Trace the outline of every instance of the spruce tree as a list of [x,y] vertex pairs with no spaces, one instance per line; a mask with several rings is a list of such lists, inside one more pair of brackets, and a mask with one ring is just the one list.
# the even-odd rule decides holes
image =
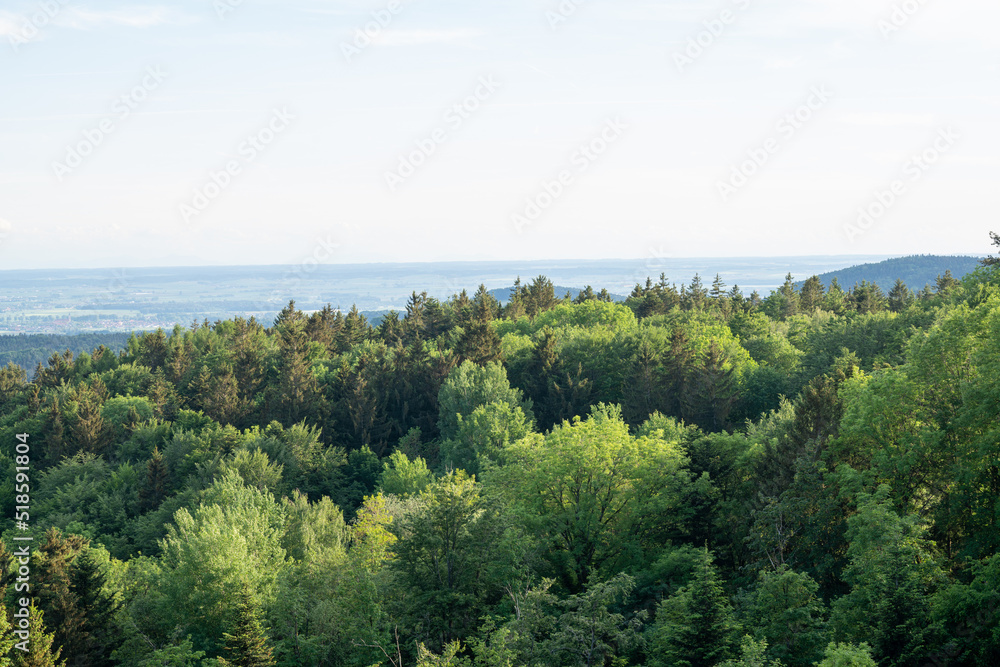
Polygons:
[[733,616],[732,607],[724,591],[708,550],[704,548],[699,551],[691,582],[659,605],[651,640],[651,652],[649,666],[654,667],[712,667],[733,656],[738,628]]
[[149,510],[158,507],[167,494],[169,481],[169,473],[164,458],[158,448],[154,447],[151,457],[147,464],[145,484],[139,492],[142,509]]
[[819,277],[814,275],[805,281],[799,294],[799,304],[801,311],[808,314],[812,314],[814,310],[822,305],[823,300],[825,293],[825,289]]
[[908,287],[901,279],[897,279],[893,287],[888,296],[888,302],[890,310],[895,313],[901,312],[912,302],[913,297]]
[[800,302],[800,297],[795,287],[793,275],[789,272],[786,276],[784,284],[778,291],[782,298],[780,316],[782,319],[793,316],[799,312]]
[[240,667],[270,667],[276,664],[259,616],[259,610],[248,587],[244,586],[239,595],[234,634],[225,633],[225,649],[228,654],[228,663]]
[[713,301],[717,301],[725,296],[726,296],[726,285],[722,280],[720,274],[716,273],[709,295]]

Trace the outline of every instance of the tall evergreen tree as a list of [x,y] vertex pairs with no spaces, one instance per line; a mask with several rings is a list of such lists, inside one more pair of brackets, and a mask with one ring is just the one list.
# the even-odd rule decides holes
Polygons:
[[892,289],[888,295],[888,304],[891,311],[897,313],[903,311],[913,300],[912,294],[907,286],[901,279],[897,279]]
[[825,294],[825,289],[819,277],[814,275],[805,281],[799,294],[799,301],[800,309],[805,313],[810,314],[814,312],[816,308],[820,307],[823,301]]
[[225,649],[228,654],[227,663],[238,667],[271,667],[276,664],[268,638],[262,626],[259,609],[248,587],[244,587],[239,593],[236,611],[236,620],[233,634],[225,633]]
[[700,549],[691,582],[659,605],[651,638],[650,667],[713,667],[734,654],[738,627],[733,615],[732,607],[724,591],[709,551]]

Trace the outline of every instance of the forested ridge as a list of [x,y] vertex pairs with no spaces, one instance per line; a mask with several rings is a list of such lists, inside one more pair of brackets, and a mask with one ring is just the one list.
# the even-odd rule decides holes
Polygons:
[[34,334],[0,335],[0,366],[6,366],[12,363],[31,370],[40,363],[44,363],[51,355],[51,350],[56,349],[69,350],[75,354],[92,350],[100,344],[117,351],[124,347],[129,337],[127,333],[104,332],[70,335]]
[[[0,665],[317,665],[360,667],[692,666],[998,665],[1000,655],[1000,266],[987,260],[962,280],[947,274],[916,294],[900,280],[888,293],[871,283],[826,288],[816,276],[797,286],[793,276],[767,297],[696,276],[684,285],[651,279],[636,286],[624,305],[589,287],[572,300],[559,298],[545,277],[521,284],[502,307],[484,288],[440,301],[415,292],[403,313],[389,313],[374,329],[357,310],[304,313],[290,303],[271,324],[236,318],[132,336],[124,350],[54,355],[30,376],[14,364],[0,370],[0,513],[4,526],[0,576],[8,614],[0,614]],[[12,650],[16,575],[14,447],[20,433],[31,447],[31,653]]]

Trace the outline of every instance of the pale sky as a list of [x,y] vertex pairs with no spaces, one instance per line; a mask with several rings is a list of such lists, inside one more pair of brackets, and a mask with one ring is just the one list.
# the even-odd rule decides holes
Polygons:
[[[0,269],[16,268],[298,263],[309,257],[332,263],[498,259],[691,257],[853,254],[985,253],[1000,201],[1000,3],[992,0],[746,0],[660,2],[633,0],[184,0],[168,3],[5,0],[0,11]],[[879,215],[859,222],[859,207]]]

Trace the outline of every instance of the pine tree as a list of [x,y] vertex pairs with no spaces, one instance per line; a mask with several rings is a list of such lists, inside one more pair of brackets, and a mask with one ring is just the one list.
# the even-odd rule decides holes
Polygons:
[[489,322],[474,320],[467,324],[456,346],[460,361],[469,360],[479,365],[483,365],[492,361],[498,361],[502,358],[501,347],[501,339]]
[[800,298],[795,286],[792,274],[789,272],[786,276],[784,284],[778,291],[782,298],[781,303],[780,317],[784,319],[793,316],[799,312],[800,302]]
[[946,295],[961,284],[960,281],[954,278],[950,270],[946,270],[944,274],[937,277],[935,285],[936,293],[940,295]]
[[659,377],[660,368],[656,353],[648,340],[644,339],[641,343],[635,359],[632,372],[623,389],[624,404],[623,409],[627,421],[634,426],[643,422],[654,412],[666,409],[659,382]]
[[[20,639],[13,634],[13,629],[8,621],[6,608],[0,608],[0,667],[11,667],[12,663],[10,656],[15,645]],[[6,587],[0,587],[1,589]]]
[[38,551],[35,568],[36,600],[49,619],[49,623],[54,627],[56,643],[72,657],[84,650],[87,636],[86,611],[81,605],[73,586],[73,570],[75,562],[88,545],[87,539],[74,535],[63,537],[57,528],[51,528],[45,533],[45,538]]
[[239,594],[234,634],[225,633],[225,649],[228,653],[228,663],[238,667],[270,667],[276,664],[259,616],[259,610],[248,587],[245,586]]
[[720,274],[716,273],[709,295],[713,301],[717,301],[726,296],[726,285],[722,280]]
[[164,459],[158,448],[154,447],[151,457],[147,464],[147,469],[145,483],[140,492],[140,498],[142,509],[149,510],[158,507],[166,496],[169,482],[169,473]]
[[549,327],[545,327],[539,334],[526,371],[523,384],[527,397],[533,401],[535,413],[540,427],[546,429],[557,422],[558,416],[561,410],[552,403],[552,379],[556,377],[560,364],[559,355],[557,349],[557,338],[555,332]]
[[696,273],[687,289],[687,308],[693,310],[698,310],[702,309],[708,296],[708,289],[704,287],[700,275]]
[[670,346],[663,363],[663,369],[667,391],[666,404],[669,413],[677,417],[687,418],[686,408],[688,404],[686,398],[689,392],[691,375],[695,366],[694,353],[690,348],[688,334],[682,327],[676,327],[671,335]]
[[478,320],[484,322],[488,322],[497,318],[499,311],[499,304],[492,294],[489,293],[484,284],[480,284],[473,298],[473,316]]
[[822,305],[823,309],[837,314],[841,314],[847,305],[847,295],[840,285],[838,280],[835,276],[831,281],[830,287],[828,289]]
[[736,399],[735,376],[723,350],[716,340],[712,340],[703,361],[693,372],[688,390],[682,393],[684,404],[684,414],[691,418],[704,428],[711,431],[719,431],[725,427]]
[[692,579],[689,584],[661,603],[658,609],[652,637],[651,667],[712,667],[733,655],[738,627],[734,619],[732,607],[724,591],[708,550],[703,548],[699,552]]
[[45,442],[44,457],[46,462],[53,465],[57,463],[62,459],[66,452],[65,433],[65,429],[58,398],[54,398],[48,414],[47,424],[44,431],[45,435],[44,444]]
[[867,314],[884,311],[886,305],[886,299],[884,294],[880,287],[875,283],[871,283],[867,281],[863,281],[856,285],[851,292],[849,298],[850,303],[859,313]]
[[811,314],[822,304],[825,293],[825,289],[819,277],[814,275],[805,281],[799,295],[799,304],[800,308],[804,313]]
[[[77,390],[75,396],[77,404],[76,417],[70,428],[70,432],[74,441],[76,451],[83,451],[101,455],[110,442],[108,435],[109,430],[101,411],[102,406],[100,395],[92,388],[82,384]],[[98,390],[103,386],[102,382]]]
[[912,302],[913,298],[912,294],[907,286],[901,279],[897,279],[892,289],[889,293],[888,298],[889,309],[893,312],[897,313],[902,311]]

